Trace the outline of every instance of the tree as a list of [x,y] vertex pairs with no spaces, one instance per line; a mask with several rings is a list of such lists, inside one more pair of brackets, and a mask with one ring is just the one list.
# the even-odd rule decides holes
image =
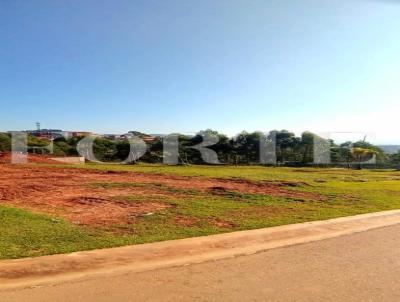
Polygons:
[[400,171],[400,150],[398,153],[390,155],[389,160],[389,161],[392,165],[396,166],[397,170]]
[[139,138],[135,138],[137,139],[134,139],[119,141],[115,144],[116,151],[115,155],[115,159],[118,159],[118,161],[126,161],[130,164],[134,164],[143,156],[146,151],[146,146],[143,141],[142,142]]
[[107,139],[97,138],[94,141],[93,150],[94,154],[98,160],[103,161],[114,161],[117,159],[116,154],[117,152],[116,147],[116,143],[113,141]]
[[11,151],[11,139],[10,135],[4,133],[0,133],[0,152],[7,152]]
[[294,162],[298,159],[295,150],[300,145],[301,139],[295,136],[295,134],[286,130],[279,131],[275,130],[270,132],[270,135],[275,135],[276,139],[277,155],[277,161],[284,165],[287,162]]
[[351,149],[351,153],[353,154],[354,158],[358,163],[358,169],[362,170],[362,163],[365,161],[369,160],[373,157],[377,155],[378,152],[377,151],[370,148],[363,148],[357,147],[359,148],[355,148]]

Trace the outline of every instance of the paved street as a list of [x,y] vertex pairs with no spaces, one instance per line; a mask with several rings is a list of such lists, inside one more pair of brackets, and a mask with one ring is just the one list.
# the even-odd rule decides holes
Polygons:
[[400,301],[400,283],[398,279],[400,272],[400,225],[399,225],[311,243],[271,250],[257,254],[187,266],[144,272],[88,279],[83,281],[58,284],[50,286],[12,291],[4,291],[0,293],[0,301],[71,301],[75,302],[124,301],[386,301]]

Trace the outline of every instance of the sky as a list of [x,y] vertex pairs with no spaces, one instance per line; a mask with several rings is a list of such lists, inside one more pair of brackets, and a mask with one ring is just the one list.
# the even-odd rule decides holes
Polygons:
[[400,78],[400,1],[390,0],[162,0],[70,0],[0,0],[0,131],[32,129],[38,121],[43,127],[67,130],[88,130],[100,133],[122,133],[135,130],[151,133],[193,132],[209,128],[231,135],[243,131],[286,129],[298,132],[309,130],[339,140],[358,139],[367,134],[368,140],[382,144],[400,144],[399,118]]

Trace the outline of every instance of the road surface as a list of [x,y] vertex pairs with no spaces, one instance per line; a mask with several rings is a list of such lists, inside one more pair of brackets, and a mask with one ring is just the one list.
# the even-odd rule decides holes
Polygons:
[[119,301],[210,301],[332,301],[400,301],[400,225],[397,225],[356,234],[289,247],[275,249],[249,256],[245,256],[193,265],[136,273],[100,277],[48,286],[16,290],[0,291],[0,301],[11,302],[61,301],[86,302]]

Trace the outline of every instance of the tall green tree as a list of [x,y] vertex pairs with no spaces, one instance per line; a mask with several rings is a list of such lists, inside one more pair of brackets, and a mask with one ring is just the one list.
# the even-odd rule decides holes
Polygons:
[[11,139],[9,135],[5,133],[0,133],[0,152],[7,152],[11,151]]

